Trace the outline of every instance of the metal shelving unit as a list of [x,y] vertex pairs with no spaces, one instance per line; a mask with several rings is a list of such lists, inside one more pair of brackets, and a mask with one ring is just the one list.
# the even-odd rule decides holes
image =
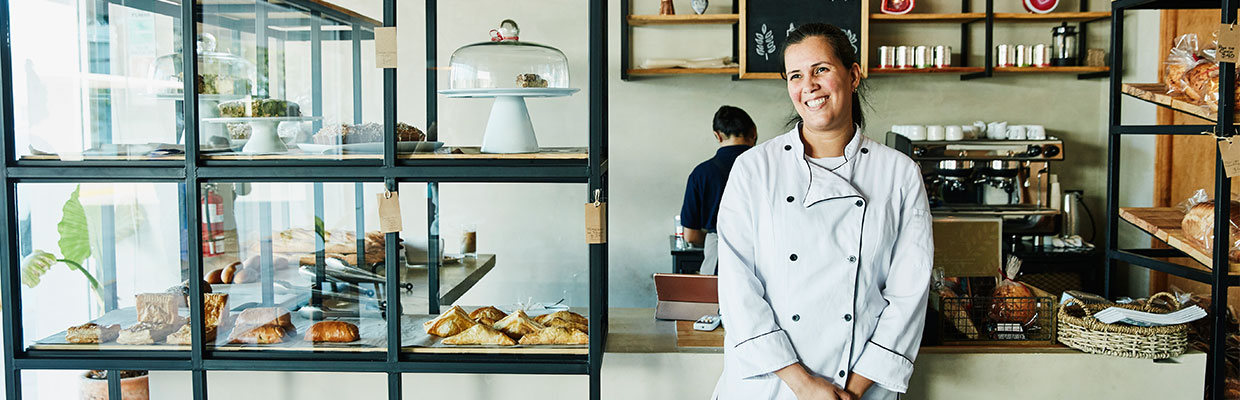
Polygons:
[[[1213,250],[1208,261],[1209,270],[1163,261],[1158,258],[1189,257],[1182,246],[1178,249],[1158,249],[1154,248],[1120,249],[1118,243],[1118,229],[1122,212],[1132,214],[1119,208],[1121,147],[1124,135],[1170,134],[1175,135],[1199,135],[1204,131],[1216,132],[1219,137],[1231,137],[1234,133],[1235,115],[1227,110],[1234,110],[1235,63],[1219,63],[1220,95],[1217,117],[1214,125],[1187,126],[1131,126],[1122,124],[1121,98],[1125,93],[1125,84],[1121,81],[1124,70],[1124,23],[1126,11],[1142,9],[1221,9],[1221,23],[1235,23],[1240,0],[1192,1],[1140,0],[1117,0],[1112,3],[1110,98],[1107,204],[1106,260],[1104,294],[1110,297],[1112,272],[1119,262],[1166,273],[1211,285],[1212,306],[1210,312],[1214,328],[1212,332],[1205,375],[1208,399],[1223,399],[1225,391],[1226,363],[1226,320],[1228,287],[1240,286],[1240,279],[1231,273],[1228,252],[1231,246],[1229,224],[1215,224]],[[1223,195],[1215,198],[1215,221],[1229,220],[1231,181],[1225,174],[1221,156],[1216,152],[1215,182],[1214,193]],[[1149,227],[1142,228],[1175,247],[1177,242]],[[1128,90],[1133,97],[1172,108],[1176,107],[1169,101],[1164,104],[1149,98],[1138,97]]]
[[[183,160],[137,161],[76,161],[18,160],[15,150],[12,41],[0,41],[0,115],[3,119],[0,153],[3,157],[0,173],[0,226],[5,233],[0,244],[0,284],[3,288],[3,328],[6,399],[22,399],[21,370],[166,370],[191,372],[193,399],[207,399],[207,371],[386,372],[389,400],[402,398],[402,373],[556,374],[589,375],[589,398],[600,399],[600,374],[608,327],[607,243],[589,245],[589,345],[587,354],[429,354],[401,352],[400,307],[386,306],[387,352],[356,353],[320,352],[225,352],[209,350],[204,339],[202,289],[198,279],[189,279],[191,295],[190,318],[194,323],[193,342],[188,351],[54,351],[25,349],[21,312],[20,249],[18,241],[17,183],[33,182],[175,182],[183,189],[180,210],[188,237],[188,276],[203,276],[202,241],[202,184],[220,181],[317,183],[322,182],[383,182],[387,190],[395,192],[401,182],[427,184],[429,253],[437,254],[439,182],[522,182],[582,184],[583,203],[593,201],[597,191],[606,202],[608,145],[607,78],[607,0],[588,1],[589,146],[587,156],[561,159],[399,158],[395,147],[397,119],[397,70],[383,69],[384,155],[372,159],[318,160],[300,159],[253,161],[207,160],[199,157],[199,123],[184,124],[185,155]],[[287,7],[354,26],[351,31],[331,33],[354,43],[353,54],[360,58],[360,38],[372,38],[375,25],[396,26],[397,0],[383,0],[383,22],[371,21],[316,0],[257,1],[257,5],[194,5],[181,7],[160,0],[128,0],[123,5],[177,18],[181,28],[180,47],[195,49],[197,27],[206,12],[256,13],[254,20],[243,20],[228,28],[262,33],[268,7]],[[425,0],[427,128],[438,120],[437,0]],[[438,259],[432,257],[427,271],[429,312],[438,313],[441,297]],[[386,263],[386,304],[400,304],[398,263]],[[284,24],[310,24],[312,30],[294,32],[270,31],[288,40],[318,40],[314,21],[280,21]],[[10,36],[10,2],[18,0],[0,0],[0,35]],[[399,260],[398,233],[386,235],[386,260]],[[194,79],[185,79],[183,105],[199,104]],[[182,57],[183,76],[197,76],[197,57]],[[119,373],[109,373],[110,397],[120,399]],[[183,107],[184,121],[198,122],[196,106]]]

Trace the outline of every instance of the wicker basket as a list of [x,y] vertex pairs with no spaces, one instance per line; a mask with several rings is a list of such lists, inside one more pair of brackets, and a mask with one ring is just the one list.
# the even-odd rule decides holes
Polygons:
[[[1176,357],[1186,351],[1188,343],[1187,335],[1188,331],[1187,324],[1152,327],[1141,327],[1122,324],[1105,324],[1094,318],[1092,314],[1112,306],[1148,312],[1166,313],[1178,310],[1181,304],[1169,293],[1161,292],[1151,297],[1145,306],[1140,306],[1117,304],[1081,304],[1072,299],[1060,307],[1058,314],[1058,340],[1066,346],[1090,353],[1132,358],[1159,359]],[[1070,304],[1076,304],[1085,309],[1086,317],[1069,315]],[[1172,309],[1153,305],[1154,299],[1162,298],[1172,305]]]

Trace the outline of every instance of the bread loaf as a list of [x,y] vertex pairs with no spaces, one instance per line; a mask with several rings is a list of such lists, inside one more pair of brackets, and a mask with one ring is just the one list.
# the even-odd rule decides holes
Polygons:
[[340,321],[322,321],[313,325],[305,334],[305,340],[313,342],[353,342],[360,339],[359,331],[356,325],[348,322]]
[[[1211,252],[1214,241],[1214,219],[1215,211],[1213,202],[1202,202],[1191,207],[1182,221],[1182,228],[1184,233],[1192,242],[1206,250]],[[1240,221],[1240,202],[1230,201],[1230,234],[1232,244],[1240,240],[1240,230],[1237,226]],[[1240,250],[1233,244],[1229,250],[1229,258],[1231,262],[1240,262]]]

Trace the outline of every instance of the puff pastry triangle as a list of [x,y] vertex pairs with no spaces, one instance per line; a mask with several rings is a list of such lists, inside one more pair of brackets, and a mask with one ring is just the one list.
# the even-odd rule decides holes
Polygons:
[[507,314],[500,310],[492,306],[486,306],[488,307],[478,308],[469,314],[469,318],[482,323],[481,319],[487,319],[493,322],[501,320],[507,316]]
[[424,323],[424,329],[427,334],[443,337],[449,337],[462,332],[477,324],[458,306],[453,306],[452,308],[438,317]]
[[496,329],[505,333],[512,337],[519,339],[525,335],[536,332],[545,327],[531,318],[521,309],[491,325]]
[[556,318],[552,318],[544,322],[544,325],[548,327],[558,327],[579,330],[584,332],[588,332],[588,326],[583,324],[572,322],[558,317]]
[[519,343],[523,345],[550,344],[565,345],[589,344],[588,335],[584,332],[572,329],[557,327],[548,327],[535,333],[525,335],[520,339]]
[[488,326],[480,324],[476,324],[465,331],[442,340],[444,344],[455,345],[496,345],[509,346],[516,345],[515,341],[504,334]]
[[588,325],[588,319],[578,314],[572,312],[570,311],[563,310],[535,317],[536,321],[545,325],[550,320],[556,318],[560,318],[570,322],[584,325]]

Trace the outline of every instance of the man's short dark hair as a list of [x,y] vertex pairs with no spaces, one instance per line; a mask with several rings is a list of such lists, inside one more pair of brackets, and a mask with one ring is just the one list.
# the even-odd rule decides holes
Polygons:
[[748,114],[742,109],[732,106],[725,105],[720,107],[714,116],[713,123],[713,130],[722,134],[726,137],[756,137],[756,125]]

